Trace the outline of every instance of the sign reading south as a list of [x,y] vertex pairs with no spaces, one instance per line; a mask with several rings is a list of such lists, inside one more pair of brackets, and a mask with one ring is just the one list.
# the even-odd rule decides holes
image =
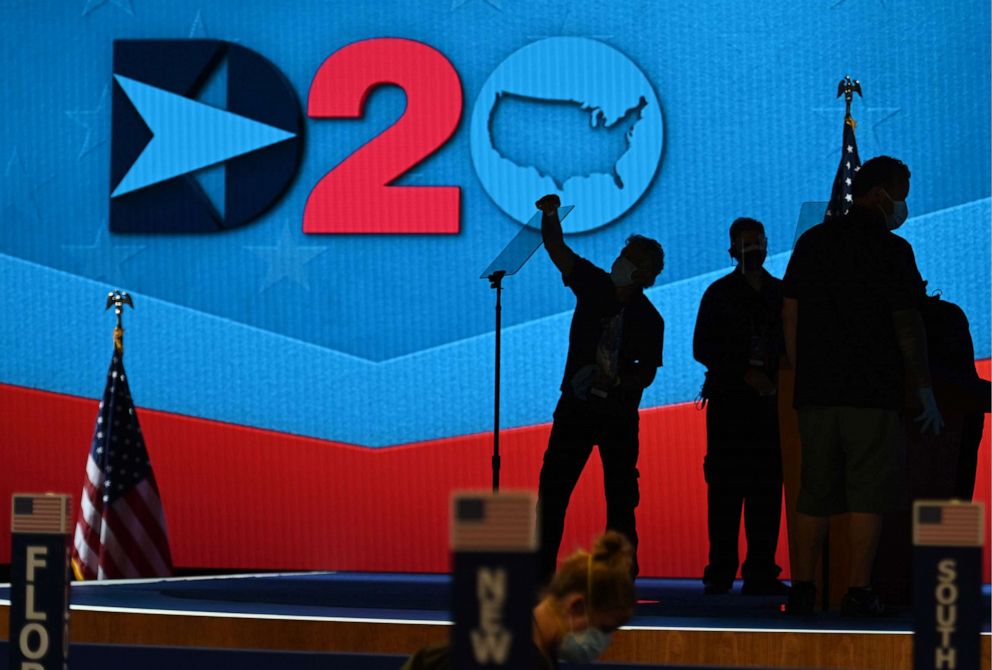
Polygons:
[[282,196],[298,169],[302,146],[302,115],[295,92],[281,72],[266,59],[249,49],[222,40],[119,40],[114,43],[113,74],[110,230],[121,233],[206,233],[241,226],[258,217]]

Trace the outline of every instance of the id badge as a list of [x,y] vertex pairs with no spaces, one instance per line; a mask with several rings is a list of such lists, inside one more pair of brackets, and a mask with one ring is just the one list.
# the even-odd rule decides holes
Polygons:
[[748,362],[750,366],[757,367],[764,367],[766,362],[765,357],[763,338],[756,336],[752,336],[751,339],[749,353],[749,358]]

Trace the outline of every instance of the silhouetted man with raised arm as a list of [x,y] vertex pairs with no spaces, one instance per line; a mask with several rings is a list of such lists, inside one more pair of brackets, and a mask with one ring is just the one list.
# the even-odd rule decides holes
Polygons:
[[795,614],[812,613],[815,601],[814,568],[829,527],[829,516],[850,512],[851,585],[842,602],[842,614],[849,616],[878,616],[884,614],[884,605],[870,587],[872,568],[878,545],[883,513],[898,507],[905,495],[905,436],[901,417],[908,385],[924,410],[916,419],[923,429],[941,430],[942,422],[931,387],[925,333],[920,311],[923,284],[909,243],[892,233],[907,219],[906,198],[909,192],[910,172],[902,162],[883,155],[864,163],[853,180],[853,208],[842,218],[813,227],[798,239],[783,282],[783,321],[787,355],[796,369],[795,404],[798,411],[802,451],[798,517],[797,557],[788,611]]
[[547,581],[554,572],[569,499],[594,445],[598,445],[603,468],[607,513],[606,527],[626,535],[635,549],[633,573],[637,574],[635,509],[639,503],[638,472],[638,410],[643,390],[651,384],[662,361],[664,321],[642,290],[652,285],[664,266],[664,251],[657,241],[637,235],[630,237],[609,273],[580,257],[565,244],[558,213],[559,197],[549,194],[536,203],[542,214],[542,233],[545,249],[577,300],[570,328],[568,353],[559,401],[540,476],[539,511],[541,534],[541,582]]

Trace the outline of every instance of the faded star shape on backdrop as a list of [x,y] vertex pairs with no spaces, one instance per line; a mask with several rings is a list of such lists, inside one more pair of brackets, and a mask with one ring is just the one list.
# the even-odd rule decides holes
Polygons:
[[[34,194],[39,186],[50,181],[50,177],[39,182],[30,175],[26,169],[17,148],[14,148],[4,166],[2,183],[0,183],[0,213],[11,209],[19,214],[19,218],[29,219],[36,224],[41,220],[38,204]],[[12,223],[7,220],[6,225]]]
[[77,159],[80,159],[87,154],[107,143],[110,123],[107,105],[109,86],[105,86],[96,107],[92,109],[65,110],[65,114],[86,131]]
[[[879,133],[879,127],[903,111],[903,107],[875,106],[861,106],[854,102],[851,114],[856,121],[855,134],[861,150],[868,148],[870,155],[884,153],[884,145],[882,137]],[[837,140],[841,138],[843,133],[844,109],[842,104],[839,100],[837,105],[829,107],[814,107],[810,110],[835,124],[832,136],[829,131],[818,132],[825,155],[839,157],[840,151],[840,144]],[[817,126],[822,129],[826,123],[821,123]]]
[[207,32],[205,24],[202,19],[201,9],[197,9],[196,14],[194,18],[189,31],[188,38],[193,39],[202,39],[207,37]]
[[550,34],[540,34],[526,35],[525,37],[530,40],[537,40],[555,37],[582,37],[605,42],[613,38],[613,34],[598,34],[581,31],[569,31],[568,29],[571,18],[571,7],[569,6],[566,11],[559,28],[554,32]]
[[[834,9],[848,2],[848,0],[833,0],[830,9]],[[886,0],[876,0],[882,8],[888,9],[888,6]],[[853,1],[851,4],[855,4]]]
[[[474,0],[452,0],[451,9],[455,10],[466,4],[468,4]],[[484,0],[484,2],[499,11],[502,11],[502,5],[501,0]]]
[[86,0],[82,12],[84,17],[93,12],[108,4],[112,4],[120,9],[130,15],[134,14],[133,8],[131,0]]
[[63,244],[62,248],[74,258],[77,274],[96,280],[119,280],[121,273],[121,266],[144,250],[146,246],[121,243],[115,243],[111,238],[108,222],[104,220],[98,229],[94,243],[87,245],[77,245]]
[[[202,9],[197,9],[196,13],[191,24],[188,35],[188,39],[208,39],[212,38],[211,32],[206,23],[202,17]],[[229,42],[240,43],[242,39],[225,36],[217,39],[223,39]]]
[[309,291],[309,277],[305,266],[328,250],[326,246],[299,245],[289,224],[285,222],[279,239],[274,246],[246,246],[245,248],[267,263],[267,267],[258,293],[262,293],[280,281],[286,279]]

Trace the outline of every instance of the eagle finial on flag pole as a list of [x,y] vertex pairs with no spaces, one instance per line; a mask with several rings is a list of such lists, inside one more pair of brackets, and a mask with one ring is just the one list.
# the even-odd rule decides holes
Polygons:
[[129,306],[133,309],[134,307],[132,299],[128,293],[120,290],[115,290],[108,293],[105,310],[114,305],[117,321],[114,332],[114,337],[115,349],[119,352],[123,352],[123,335],[122,316],[125,304]]
[[849,75],[845,75],[838,85],[837,97],[844,95],[846,104],[845,119],[851,119],[851,104],[853,100],[853,95],[855,92],[861,97],[863,97],[861,86],[859,80],[852,80]]

